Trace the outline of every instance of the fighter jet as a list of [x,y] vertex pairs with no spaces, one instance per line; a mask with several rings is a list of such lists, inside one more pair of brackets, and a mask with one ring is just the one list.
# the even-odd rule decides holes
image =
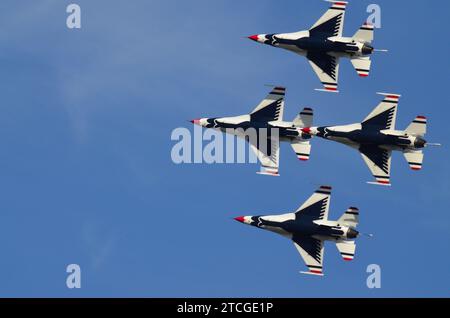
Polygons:
[[387,186],[391,186],[390,177],[392,150],[401,151],[404,155],[412,170],[421,170],[424,158],[423,149],[429,146],[440,146],[440,144],[435,144],[429,143],[424,139],[427,129],[427,119],[423,116],[417,116],[411,124],[403,131],[395,129],[398,102],[401,95],[393,94],[377,93],[384,96],[384,100],[372,111],[362,123],[358,123],[341,126],[307,127],[302,130],[304,133],[345,144],[359,151],[377,181],[367,183]]
[[371,65],[370,55],[375,51],[387,51],[385,50],[375,50],[371,44],[374,39],[374,26],[365,22],[353,37],[343,37],[343,30],[346,6],[348,2],[342,1],[324,0],[332,3],[331,8],[314,24],[310,30],[300,31],[292,33],[270,34],[260,34],[251,36],[248,38],[254,41],[290,51],[306,57],[325,88],[321,89],[316,89],[321,91],[338,92],[339,62],[341,58],[349,58],[360,77],[365,77],[369,76]]
[[311,135],[303,133],[301,129],[305,127],[309,127],[312,123],[313,114],[312,109],[306,108],[291,122],[287,122],[283,121],[284,108],[285,88],[281,87],[274,87],[267,97],[249,114],[234,117],[212,118],[204,118],[191,121],[193,124],[231,134],[244,139],[249,142],[251,148],[255,153],[262,165],[259,174],[274,176],[279,176],[280,142],[285,141],[290,143],[299,160],[306,161],[310,158],[311,147],[310,143]]
[[236,221],[279,234],[293,241],[296,248],[300,254],[310,271],[300,273],[323,276],[324,244],[325,241],[331,241],[335,243],[340,253],[345,261],[349,261],[353,260],[355,255],[356,245],[354,241],[360,234],[356,229],[359,222],[359,209],[351,206],[338,221],[329,221],[328,218],[332,187],[326,186],[322,186],[298,209],[294,212],[280,215],[264,216],[243,216],[235,218]]

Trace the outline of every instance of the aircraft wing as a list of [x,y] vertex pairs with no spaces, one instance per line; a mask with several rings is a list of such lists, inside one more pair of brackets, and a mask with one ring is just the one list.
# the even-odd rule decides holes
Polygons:
[[296,218],[308,217],[313,220],[328,220],[329,207],[330,205],[332,188],[327,186],[322,186],[297,210],[296,214]]
[[250,115],[252,121],[264,122],[279,121],[283,121],[284,108],[285,88],[281,87],[274,87],[272,91],[268,95],[255,109]]
[[376,180],[375,184],[381,185],[390,186],[390,171],[391,165],[392,151],[388,150],[382,149],[376,146],[361,146],[359,150],[363,158]]
[[397,108],[400,96],[402,95],[392,94],[378,93],[384,96],[384,100],[370,113],[362,123],[362,129],[369,129],[372,127],[378,130],[395,130],[395,126],[397,113]]
[[256,142],[249,140],[250,145],[252,149],[261,163],[261,170],[258,174],[275,176],[279,176],[279,167],[280,147],[280,143],[279,138],[272,137],[266,139],[267,141],[266,145],[261,144],[265,141]]
[[338,92],[338,86],[339,64],[339,57],[329,55],[325,53],[314,53],[310,52],[307,54],[307,58],[310,64],[322,83],[325,89],[319,89],[324,91],[333,92]]
[[333,4],[318,21],[314,24],[310,30],[310,36],[315,37],[320,37],[327,38],[337,36],[342,38],[345,17],[345,13],[347,2],[343,1],[339,1],[327,0]]
[[293,240],[296,248],[300,254],[309,270],[309,272],[301,272],[304,274],[308,274],[312,275],[323,276],[323,266],[324,246],[324,242],[308,236],[294,236]]

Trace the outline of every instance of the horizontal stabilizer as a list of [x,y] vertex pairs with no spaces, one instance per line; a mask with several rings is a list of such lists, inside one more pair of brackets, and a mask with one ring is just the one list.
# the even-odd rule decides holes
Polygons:
[[303,161],[307,161],[310,159],[311,149],[312,147],[309,141],[296,141],[291,143],[291,145],[299,160]]
[[352,58],[351,61],[352,64],[360,77],[368,77],[370,73],[371,65],[372,62],[371,61],[369,57],[361,57],[359,58]]
[[355,253],[356,249],[356,244],[352,241],[346,241],[344,242],[336,243],[337,248],[345,261],[352,261],[354,258]]
[[409,152],[404,152],[404,155],[411,169],[416,171],[421,170],[423,165],[424,155],[422,151],[407,151]]
[[352,207],[348,209],[341,218],[337,221],[339,223],[338,224],[347,226],[355,228],[358,226],[359,220],[359,209],[354,207]]
[[407,133],[410,134],[417,136],[423,136],[426,134],[427,130],[427,118],[424,116],[417,116],[414,121],[410,124],[406,130]]
[[359,41],[367,43],[371,43],[374,39],[374,26],[366,22],[361,27],[356,33],[353,37],[353,39]]
[[295,127],[303,128],[306,127],[312,127],[313,125],[313,109],[309,108],[304,108],[300,114],[294,119],[293,123]]

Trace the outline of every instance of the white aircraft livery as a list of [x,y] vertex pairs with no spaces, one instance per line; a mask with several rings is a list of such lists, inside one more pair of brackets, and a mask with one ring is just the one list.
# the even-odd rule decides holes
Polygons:
[[384,100],[367,116],[362,123],[356,123],[348,125],[337,126],[309,127],[302,129],[304,133],[345,144],[359,151],[376,180],[376,182],[368,182],[371,184],[390,186],[391,157],[394,150],[403,152],[403,153],[412,170],[421,170],[424,158],[423,149],[428,146],[439,146],[439,144],[428,143],[424,138],[427,131],[427,120],[425,116],[417,116],[411,124],[404,130],[395,130],[398,105],[400,95],[395,94],[377,93],[384,96]]
[[360,234],[356,229],[359,222],[359,210],[354,207],[349,208],[338,221],[329,221],[328,218],[332,187],[327,186],[322,186],[298,209],[294,212],[280,215],[262,216],[243,216],[235,218],[236,221],[262,229],[274,232],[292,240],[296,248],[310,271],[301,273],[306,274],[323,276],[324,246],[324,241],[333,241],[345,261],[349,261],[353,260],[355,255],[356,245],[354,241]]
[[339,63],[341,58],[349,58],[359,76],[364,77],[369,76],[371,65],[370,55],[375,51],[387,51],[385,50],[375,50],[371,44],[374,39],[374,26],[365,22],[358,31],[351,37],[343,37],[343,29],[347,2],[326,0],[327,1],[333,3],[329,10],[308,30],[291,33],[271,34],[261,34],[249,36],[249,39],[260,43],[287,50],[306,57],[325,88],[317,90],[332,92],[338,92]]
[[283,141],[290,143],[299,160],[306,161],[310,158],[311,148],[310,141],[312,135],[302,132],[302,128],[309,127],[312,123],[313,114],[312,109],[306,108],[291,122],[287,122],[283,121],[285,98],[285,93],[286,89],[283,87],[274,87],[267,97],[249,114],[232,117],[214,118],[203,118],[190,121],[194,124],[199,125],[205,128],[214,129],[237,136],[248,141],[252,149],[256,154],[262,166],[259,174],[274,176],[279,176],[280,142]]

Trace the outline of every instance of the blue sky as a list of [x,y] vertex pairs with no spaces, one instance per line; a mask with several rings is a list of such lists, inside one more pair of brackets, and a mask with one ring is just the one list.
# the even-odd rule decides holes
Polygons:
[[[450,270],[449,158],[447,73],[449,44],[445,26],[450,8],[448,1],[435,1],[429,6],[411,6],[411,1],[376,1],[382,8],[382,30],[377,30],[375,46],[391,50],[388,54],[376,54],[370,79],[358,79],[348,60],[341,63],[340,95],[315,92],[319,82],[305,60],[292,54],[259,45],[243,38],[254,33],[287,32],[310,28],[328,6],[319,0],[288,1],[248,0],[239,2],[214,0],[76,1],[82,8],[82,30],[68,30],[65,25],[67,0],[20,1],[4,0],[0,5],[0,77],[2,102],[0,108],[0,190],[2,194],[0,218],[0,296],[45,296],[78,297],[84,296],[203,297],[368,297],[449,296]],[[292,119],[303,106],[314,107],[317,124],[341,124],[361,121],[380,100],[377,90],[403,94],[399,107],[398,128],[406,127],[417,114],[428,115],[430,124],[428,139],[445,144],[442,148],[427,150],[424,171],[412,173],[399,153],[394,155],[391,190],[364,184],[372,178],[359,155],[343,146],[314,139],[311,162],[300,164],[287,144],[281,148],[281,178],[266,178],[255,174],[258,165],[174,165],[170,158],[172,129],[183,126],[192,129],[185,120],[205,116],[227,116],[247,113],[267,94],[267,82],[287,86],[286,119]],[[344,264],[334,246],[327,245],[325,260],[326,277],[319,279],[298,274],[305,266],[290,241],[234,222],[231,217],[248,214],[270,214],[290,211],[298,207],[321,183],[335,187],[330,216],[337,219],[351,204],[361,208],[361,230],[376,234],[374,239],[359,238],[356,261]],[[366,7],[374,1],[350,1],[344,34],[351,36],[367,16]],[[69,291],[65,285],[67,264],[78,263],[82,269],[82,289]],[[378,263],[382,268],[382,289],[370,291],[366,286],[366,266]]]

